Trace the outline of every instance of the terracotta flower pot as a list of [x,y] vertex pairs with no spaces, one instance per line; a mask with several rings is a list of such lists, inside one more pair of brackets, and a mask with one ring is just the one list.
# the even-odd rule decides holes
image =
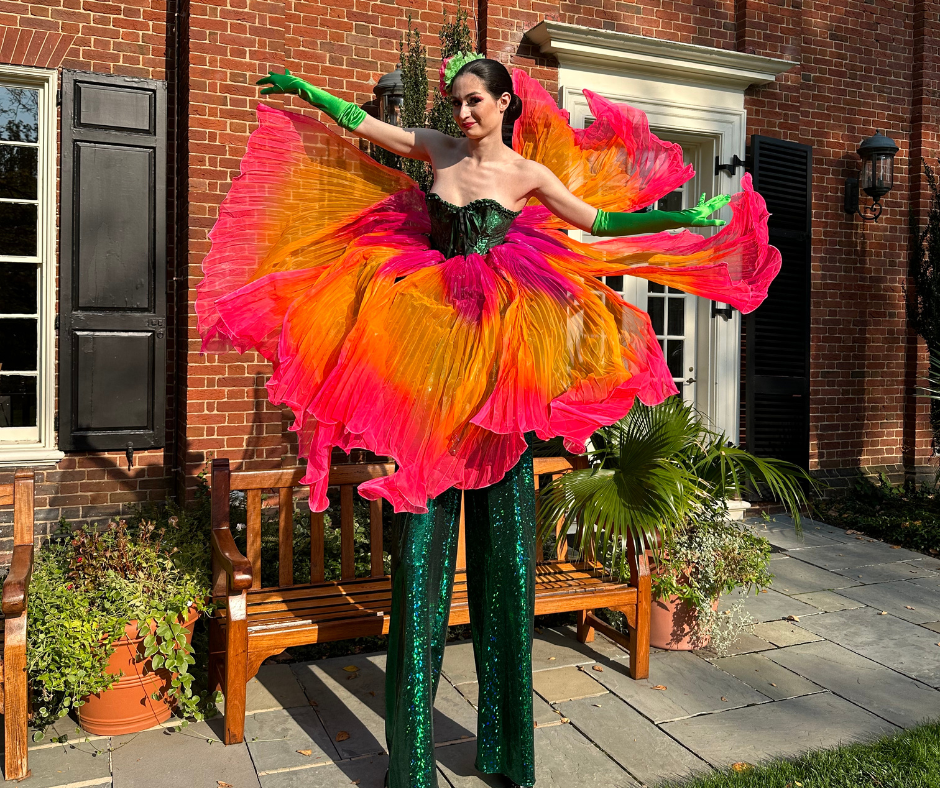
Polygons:
[[[693,638],[692,633],[698,617],[697,610],[687,602],[677,597],[672,597],[667,600],[653,600],[651,612],[650,641],[653,647],[664,649],[688,651],[707,647],[711,638]],[[717,610],[718,598],[713,601],[713,610]]]
[[[172,713],[172,705],[164,696],[171,683],[171,673],[164,669],[153,672],[150,659],[142,660],[144,635],[138,634],[137,621],[130,621],[126,627],[125,636],[114,642],[115,649],[106,668],[108,674],[121,676],[113,686],[97,694],[86,696],[78,711],[80,725],[87,732],[100,735],[116,735],[142,731],[166,721]],[[191,642],[193,626],[200,614],[192,607],[184,626],[190,632],[186,637],[187,643]],[[160,693],[160,700],[154,700],[151,696],[156,692]]]

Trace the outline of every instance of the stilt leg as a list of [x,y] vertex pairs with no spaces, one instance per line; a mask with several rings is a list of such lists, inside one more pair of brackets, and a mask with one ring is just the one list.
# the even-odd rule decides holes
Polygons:
[[527,451],[513,469],[496,486],[465,492],[466,512],[468,598],[477,674],[479,682],[477,768],[484,773],[501,774],[521,786],[531,786],[535,782],[531,652],[532,648],[536,557],[534,484],[531,452]]
[[443,658],[455,566],[460,509],[460,491],[451,489],[429,503],[427,514],[402,514],[396,516],[394,540],[392,546],[392,607],[386,675],[386,733],[389,755],[389,788],[437,788],[437,771],[434,753],[433,706]]

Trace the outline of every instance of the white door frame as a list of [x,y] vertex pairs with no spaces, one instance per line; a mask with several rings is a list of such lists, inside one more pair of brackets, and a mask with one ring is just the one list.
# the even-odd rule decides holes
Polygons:
[[[643,76],[632,76],[595,69],[562,66],[559,70],[559,105],[570,113],[572,125],[581,128],[585,117],[590,115],[582,90],[586,87],[612,101],[626,103],[645,111],[654,134],[697,148],[696,177],[690,186],[698,193],[734,193],[740,190],[741,169],[730,176],[725,173],[714,175],[715,156],[723,162],[730,161],[735,154],[744,159],[746,115],[741,89],[685,84]],[[714,426],[736,444],[739,439],[741,314],[735,310],[731,318],[713,317],[710,302],[701,298],[697,312],[696,404]],[[640,306],[636,293],[625,292],[626,299]],[[730,209],[725,208],[721,218],[730,219]]]

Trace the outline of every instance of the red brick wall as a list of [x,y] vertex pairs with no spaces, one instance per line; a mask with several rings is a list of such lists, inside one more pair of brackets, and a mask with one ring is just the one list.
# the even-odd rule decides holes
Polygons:
[[[931,453],[926,404],[911,394],[925,372],[924,352],[903,319],[909,220],[923,215],[924,185],[916,161],[938,157],[940,2],[929,0],[875,4],[862,0],[801,5],[800,0],[726,0],[632,3],[615,0],[478,0],[466,4],[486,54],[530,71],[553,91],[557,86],[557,64],[524,39],[524,33],[543,19],[790,59],[801,64],[769,86],[747,92],[748,132],[777,136],[814,145],[811,437],[812,463],[822,472],[854,467],[923,465]],[[191,2],[179,18],[173,4],[137,0],[124,4],[71,0],[33,4],[0,0],[0,61],[149,77],[183,83],[179,95],[171,97],[171,128],[179,129],[181,145],[178,157],[171,139],[171,200],[187,222],[171,238],[171,260],[179,259],[176,324],[183,344],[179,356],[171,355],[167,451],[137,453],[138,468],[127,473],[122,454],[74,455],[43,476],[40,488],[42,518],[79,518],[109,514],[140,500],[165,498],[179,469],[191,480],[212,456],[227,456],[248,467],[272,467],[297,462],[288,412],[267,403],[264,386],[269,366],[255,356],[201,355],[192,306],[211,229],[254,125],[255,80],[272,68],[288,67],[346,99],[362,104],[371,98],[374,82],[397,64],[399,37],[410,13],[427,46],[433,75],[439,26],[457,2],[329,0]],[[885,214],[878,223],[864,224],[841,213],[843,181],[858,170],[855,147],[878,127],[899,143],[895,190],[885,198]],[[269,102],[315,114],[295,97],[268,97]],[[184,25],[177,73],[174,22]],[[177,101],[182,105],[178,123],[172,112]]]

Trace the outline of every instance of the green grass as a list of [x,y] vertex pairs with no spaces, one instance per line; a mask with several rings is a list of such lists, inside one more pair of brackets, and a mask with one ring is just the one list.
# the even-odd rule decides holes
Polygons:
[[933,556],[940,556],[940,493],[934,486],[909,484],[901,486],[891,485],[884,477],[879,481],[858,479],[843,497],[819,501],[814,504],[814,516],[820,520],[836,526],[855,530],[874,538]]
[[935,722],[880,739],[872,743],[849,745],[830,750],[814,752],[791,761],[778,761],[759,766],[746,767],[739,771],[730,768],[698,779],[668,785],[683,788],[940,788],[940,722]]

